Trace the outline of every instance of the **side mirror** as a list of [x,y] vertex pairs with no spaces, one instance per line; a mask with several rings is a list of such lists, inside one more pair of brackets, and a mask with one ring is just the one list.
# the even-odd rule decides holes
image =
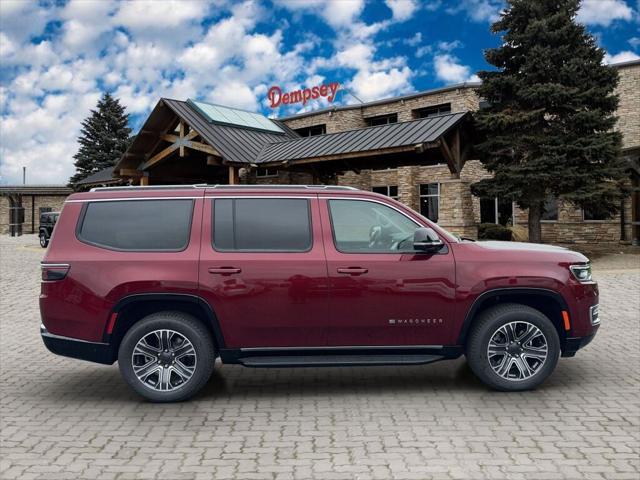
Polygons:
[[417,228],[414,233],[413,246],[415,250],[426,252],[437,252],[445,245],[432,228]]

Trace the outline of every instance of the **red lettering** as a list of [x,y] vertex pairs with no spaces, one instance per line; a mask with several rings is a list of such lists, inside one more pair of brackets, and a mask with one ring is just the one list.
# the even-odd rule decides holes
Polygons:
[[305,105],[311,99],[317,99],[321,97],[326,97],[328,102],[333,102],[341,85],[337,82],[333,82],[327,85],[323,84],[319,86],[283,93],[280,87],[274,85],[268,90],[267,97],[270,103],[271,108],[275,108],[282,104],[284,105],[298,103]]
[[276,86],[272,86],[269,90],[267,96],[271,104],[271,108],[274,108],[280,105],[281,101],[281,94],[282,92],[280,88]]
[[304,106],[311,97],[311,90],[307,88],[305,88],[302,93],[303,93],[303,104]]

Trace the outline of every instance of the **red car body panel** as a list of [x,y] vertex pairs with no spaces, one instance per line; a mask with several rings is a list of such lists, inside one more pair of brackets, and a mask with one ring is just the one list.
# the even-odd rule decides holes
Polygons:
[[[290,194],[295,198],[307,198],[310,205],[313,244],[309,251],[291,253],[267,252],[218,252],[212,246],[212,192],[208,192],[204,208],[200,264],[200,276],[199,295],[213,307],[223,332],[226,346],[230,348],[281,347],[305,347],[325,345],[328,302],[327,274],[317,196],[306,194]],[[222,269],[240,269],[238,273],[217,273]],[[247,197],[261,198],[260,193],[250,193]],[[217,199],[229,195],[216,195]]]
[[[588,337],[598,328],[590,323],[589,308],[599,302],[596,283],[581,283],[573,278],[568,265],[589,261],[582,254],[555,247],[499,242],[460,242],[407,207],[384,196],[362,191],[316,192],[304,188],[282,191],[258,187],[248,190],[191,188],[101,191],[71,195],[65,204],[42,264],[69,264],[69,271],[63,280],[43,281],[40,302],[43,325],[50,334],[91,342],[103,342],[114,307],[126,297],[143,294],[185,294],[202,298],[215,314],[226,348],[385,346],[431,345],[456,346],[477,300],[488,293],[518,289],[548,292],[561,298],[570,317],[570,328],[565,337]],[[86,202],[126,198],[192,198],[194,205],[189,244],[182,252],[121,252],[84,243],[75,235]],[[305,197],[310,201],[313,243],[309,252],[287,253],[217,252],[212,245],[212,196]],[[335,248],[327,200],[333,197],[367,199],[386,204],[413,219],[419,225],[436,230],[446,247],[439,253],[344,254]],[[359,268],[367,271],[360,274],[338,273],[341,268]],[[229,273],[219,270],[226,268],[239,269]]]

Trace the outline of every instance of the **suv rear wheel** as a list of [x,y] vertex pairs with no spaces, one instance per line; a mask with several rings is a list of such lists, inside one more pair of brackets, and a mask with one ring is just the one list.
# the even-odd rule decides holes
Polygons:
[[119,368],[126,382],[139,394],[153,402],[169,402],[185,400],[196,394],[208,381],[213,371],[215,360],[215,349],[210,333],[196,318],[182,312],[158,312],[150,315],[137,322],[125,335],[121,343],[118,356]]
[[492,388],[504,391],[519,391],[533,389],[542,383],[554,370],[560,354],[560,344],[558,334],[553,324],[544,314],[528,306],[516,304],[502,304],[483,311],[472,327],[467,344],[466,356],[471,368],[478,378]]

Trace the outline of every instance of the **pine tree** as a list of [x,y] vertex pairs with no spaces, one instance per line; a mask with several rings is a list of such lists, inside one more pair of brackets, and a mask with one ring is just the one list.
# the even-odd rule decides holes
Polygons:
[[113,98],[110,93],[104,93],[98,102],[96,108],[82,123],[81,133],[78,139],[80,146],[78,152],[74,155],[76,172],[70,179],[71,186],[77,182],[102,169],[115,165],[129,146],[129,137],[131,130],[128,126],[128,115],[118,99]]
[[624,178],[624,170],[619,159],[621,135],[613,130],[618,99],[614,92],[618,79],[617,70],[602,64],[604,53],[584,27],[575,21],[580,0],[508,0],[508,7],[492,27],[492,33],[503,33],[502,46],[485,51],[485,59],[498,70],[478,72],[483,82],[478,94],[489,102],[489,107],[478,112],[476,118],[480,139],[476,146],[482,163],[495,176],[472,185],[472,193],[484,197],[501,197],[514,200],[520,207],[529,210],[529,241],[541,242],[541,220],[547,195],[559,196],[577,206],[613,213],[617,210],[622,193],[618,182]]

